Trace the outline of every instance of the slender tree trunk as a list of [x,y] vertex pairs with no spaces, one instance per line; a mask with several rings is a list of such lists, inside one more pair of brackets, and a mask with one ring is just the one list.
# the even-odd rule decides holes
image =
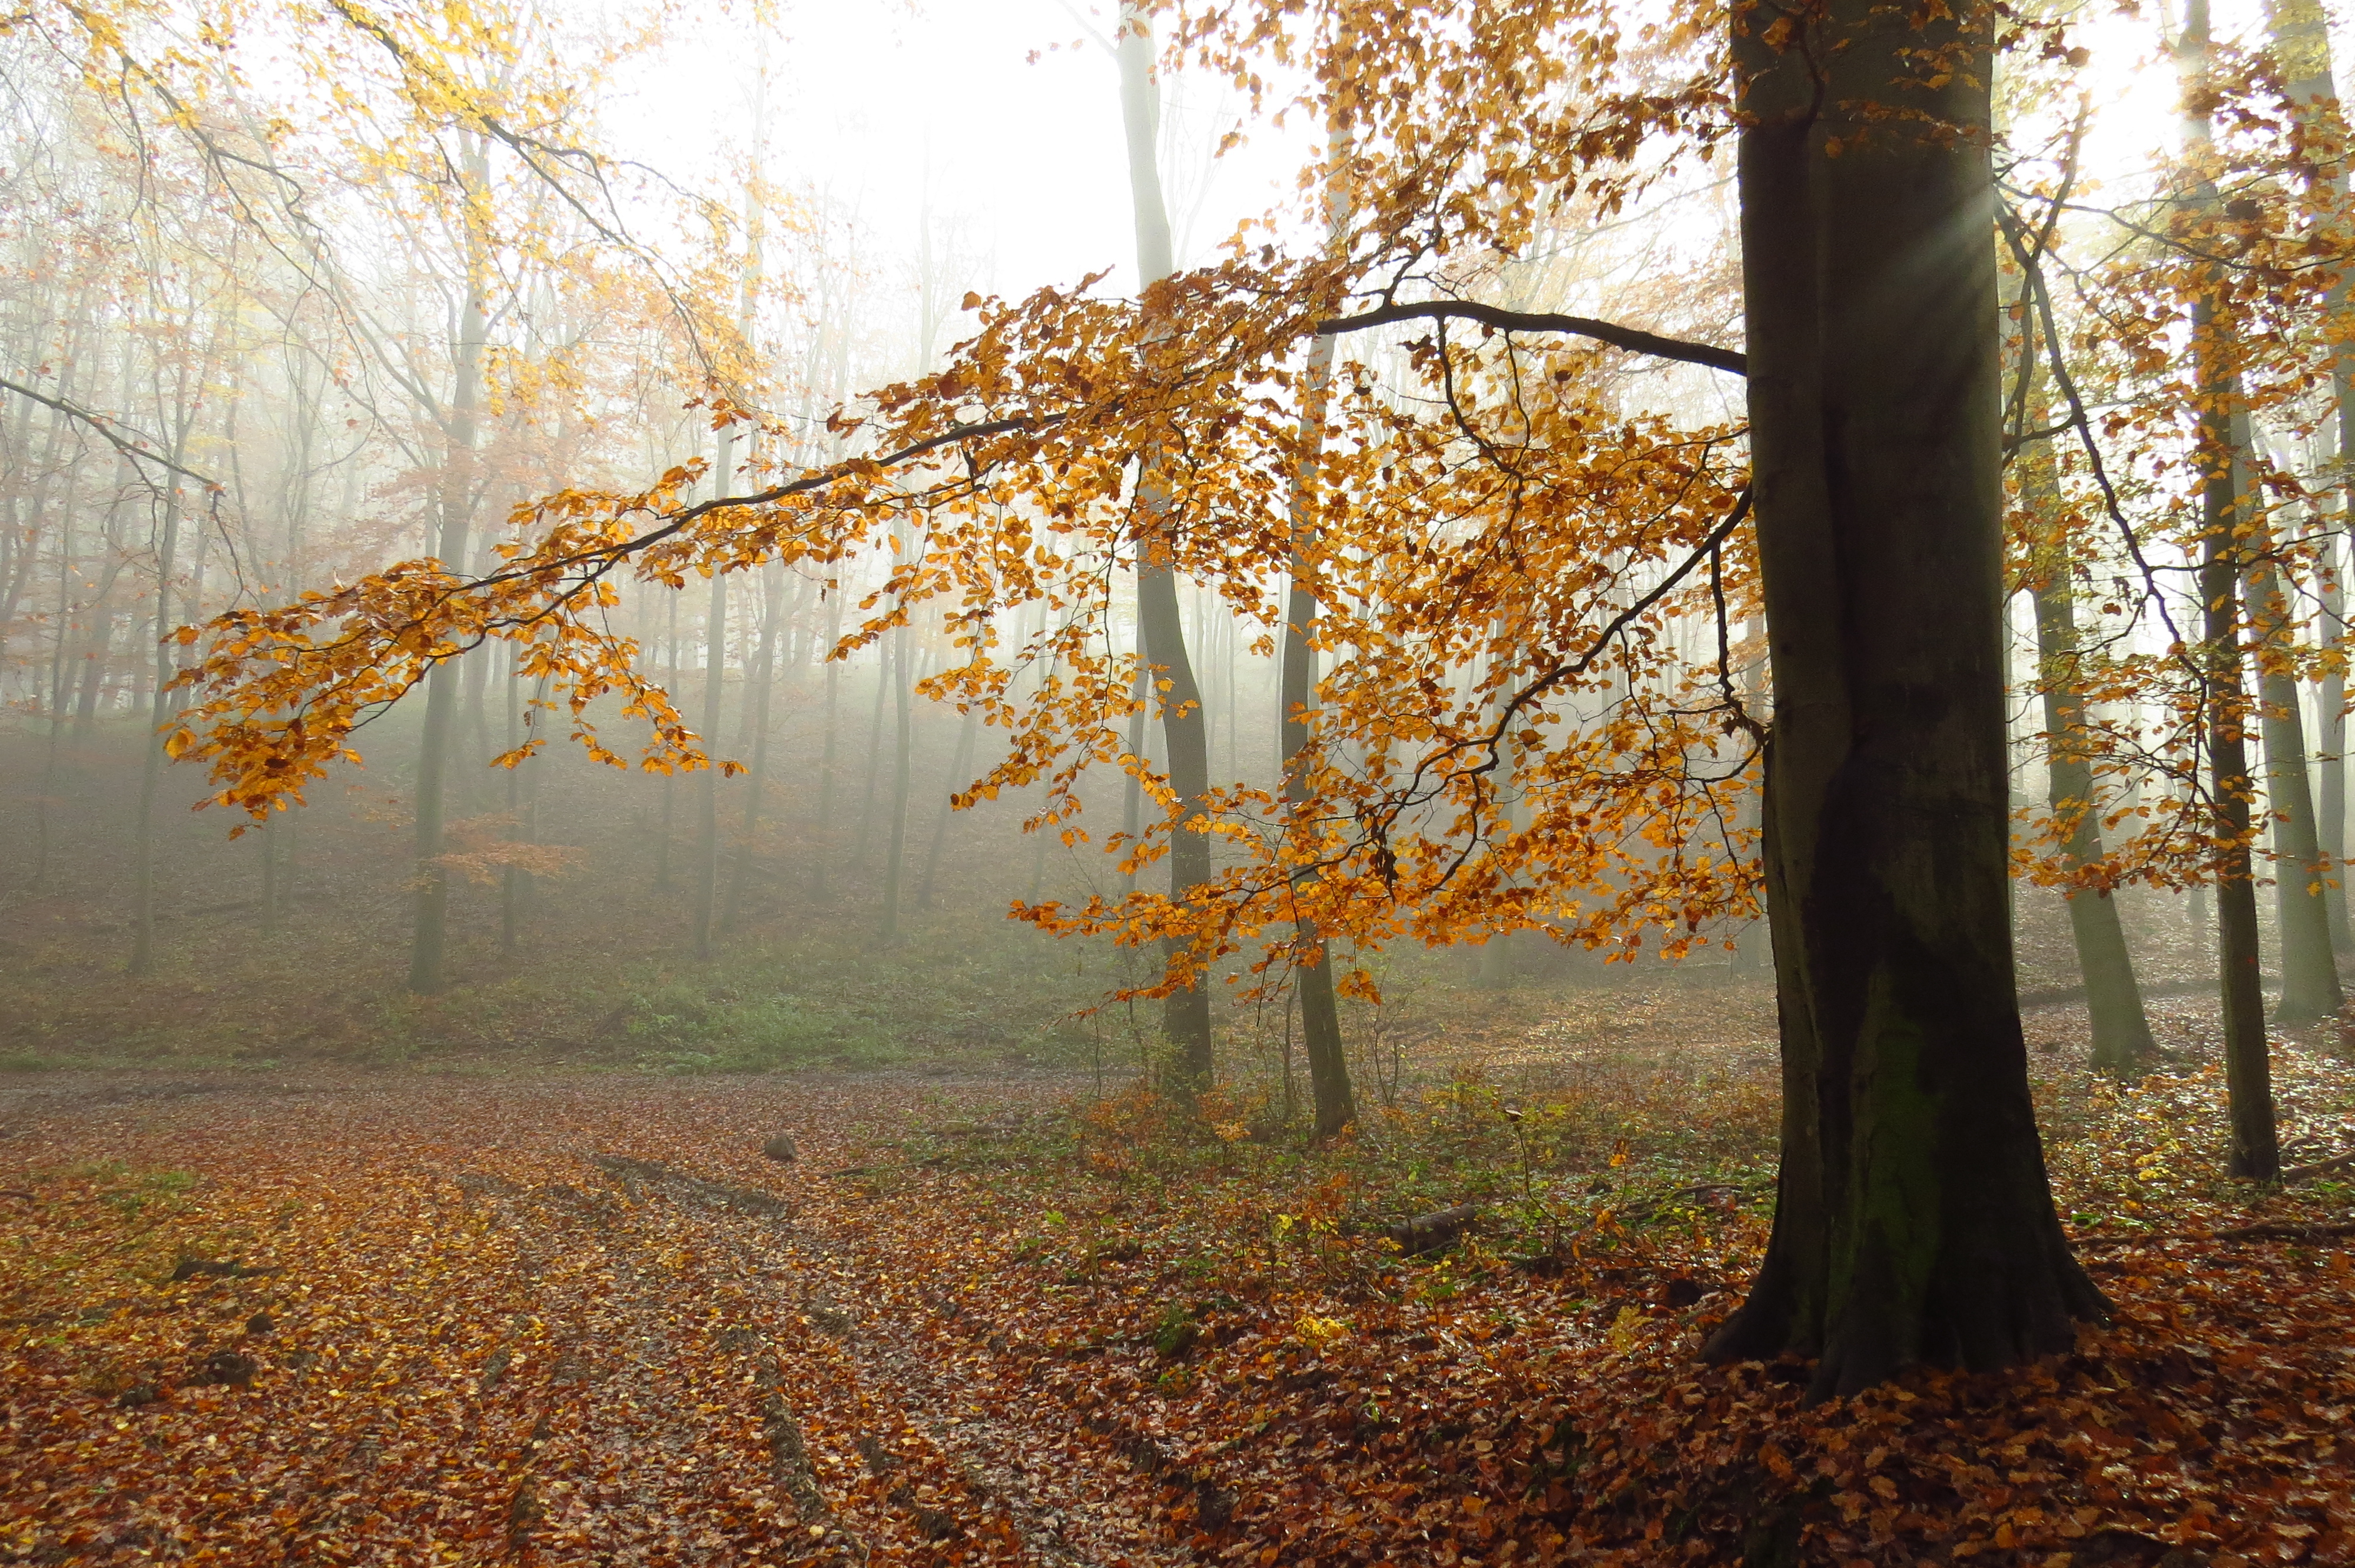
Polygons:
[[893,662],[899,646],[893,639],[885,638],[877,642],[877,678],[867,747],[867,764],[861,804],[859,828],[851,860],[853,866],[864,870],[875,824],[876,806],[883,758],[882,737],[886,707],[894,677]]
[[907,666],[909,629],[903,624],[891,632],[894,645],[892,694],[894,713],[893,774],[879,943],[887,947],[898,940],[904,874],[906,826],[911,779],[911,679]]
[[[674,770],[664,775],[654,887],[658,891],[666,891],[671,885],[671,851],[676,799],[677,774]],[[669,591],[666,596],[668,658],[668,688],[676,702],[682,684],[682,670],[678,625],[678,591]]]
[[751,755],[741,833],[742,842],[733,860],[721,919],[722,930],[733,930],[739,923],[747,868],[752,857],[768,776],[774,673],[784,609],[783,592],[784,573],[781,565],[773,562],[765,568],[764,599],[761,638],[741,726],[751,735]]
[[[444,417],[444,450],[440,484],[440,528],[436,555],[450,571],[464,571],[467,563],[475,471],[476,422],[482,389],[490,275],[487,242],[471,206],[487,188],[487,158],[479,142],[470,142],[463,153],[468,278],[453,365],[453,391]],[[418,993],[436,993],[443,987],[449,879],[440,859],[443,847],[448,768],[463,670],[456,658],[442,658],[426,676],[426,705],[417,778],[415,853],[417,884],[410,989]]]
[[[2318,843],[2331,868],[2326,895],[2330,938],[2334,952],[2355,952],[2355,929],[2350,929],[2346,869],[2344,865],[2347,806],[2345,750],[2347,736],[2344,673],[2335,664],[2328,666],[2318,683],[2317,702],[2319,776],[2318,814]],[[2347,642],[2342,572],[2345,559],[2339,534],[2325,530],[2320,543],[2320,630],[2325,647],[2339,649]]]
[[[151,973],[155,960],[155,872],[152,826],[165,755],[164,728],[168,717],[175,651],[167,635],[172,625],[171,583],[176,564],[176,547],[182,506],[181,493],[176,482],[168,493],[160,521],[153,650],[154,668],[149,734],[145,739],[134,835],[135,874],[133,948],[129,968],[134,977]],[[175,444],[173,461],[182,461],[185,442]]]
[[[2269,0],[2265,8],[2270,39],[2294,116],[2326,140],[2346,134],[2333,78],[2327,18],[2320,0]],[[2324,897],[2330,941],[2335,952],[2355,951],[2355,929],[2350,929],[2346,876],[2339,863],[2344,852],[2347,812],[2345,686],[2343,673],[2334,667],[2322,676],[2318,694],[2319,794],[2317,841],[2331,869]],[[2329,290],[2326,306],[2334,358],[2332,387],[2337,429],[2337,508],[2341,534],[2355,519],[2355,340],[2349,281],[2343,275]],[[2345,648],[2344,587],[2338,575],[2341,553],[2337,538],[2327,534],[2320,565],[2321,630],[2327,647]],[[2347,172],[2341,167],[2316,181],[2327,195],[2345,190]]]
[[[710,959],[717,910],[719,860],[719,781],[722,771],[719,753],[723,710],[728,606],[725,574],[716,569],[712,572],[707,620],[706,676],[702,745],[709,759],[698,779],[698,824],[693,949],[698,959]],[[725,488],[733,443],[730,437],[723,432],[716,484]]]
[[[1313,342],[1302,383],[1301,449],[1288,512],[1293,545],[1279,679],[1279,774],[1298,854],[1312,859],[1318,850],[1304,814],[1314,795],[1305,753],[1312,738],[1312,714],[1316,700],[1316,572],[1319,469],[1334,347],[1332,337],[1321,334]],[[1313,916],[1295,909],[1293,980],[1310,1078],[1316,1136],[1334,1137],[1356,1117],[1328,947]],[[1348,215],[1346,164],[1351,150],[1344,122],[1330,132],[1326,202],[1329,245],[1340,243]],[[1312,866],[1295,871],[1291,885],[1296,901],[1319,880]],[[1292,1017],[1286,1010],[1284,1086],[1289,1111]]]
[[[47,704],[48,716],[41,783],[36,803],[37,842],[29,885],[37,889],[44,885],[50,850],[49,808],[55,797],[65,724],[65,709],[71,673],[69,655],[74,607],[71,583],[75,580],[74,526],[80,469],[76,463],[69,474],[59,515],[59,572],[55,631]],[[60,387],[61,397],[71,393],[70,372]],[[52,460],[57,436],[54,421],[51,434]]]
[[[2083,698],[2071,559],[2065,538],[2057,535],[2036,541],[2030,561],[2041,690],[2047,739],[2049,802],[2054,821],[2068,829],[2061,848],[2063,863],[2073,874],[2104,856],[2094,777],[2083,737],[2088,719]],[[2087,1001],[2094,1071],[2128,1075],[2156,1052],[2116,901],[2105,889],[2069,891],[2066,904]],[[2023,495],[2039,524],[2051,527],[2062,513],[2053,455],[2049,440],[2038,440],[2018,454]],[[2049,423],[2041,396],[2030,398],[2028,421],[2039,429]],[[2032,356],[2039,351],[2032,324],[2022,336],[2021,354]],[[2032,357],[2029,376],[2039,378]]]
[[[1141,774],[1146,764],[1147,723],[1151,709],[1150,668],[1143,642],[1141,596],[1137,615],[1135,656],[1137,662],[1130,696],[1135,706],[1130,717],[1125,746],[1130,761],[1124,789],[1123,840],[1128,854],[1134,853],[1142,832],[1142,807],[1144,796]],[[1124,874],[1124,885],[1126,891],[1135,890],[1136,879],[1133,871]],[[1039,851],[1043,861],[1043,838]]]
[[[1139,497],[1146,532],[1138,541],[1138,596],[1143,643],[1155,674],[1172,789],[1181,802],[1169,853],[1172,899],[1182,904],[1212,873],[1203,800],[1209,789],[1208,728],[1199,686],[1186,644],[1175,567],[1166,542],[1175,507],[1156,452],[1140,453]],[[1169,229],[1156,161],[1158,108],[1150,16],[1134,0],[1123,0],[1117,48],[1140,279],[1147,289],[1175,271]],[[1165,1001],[1163,1029],[1176,1052],[1175,1086],[1188,1094],[1208,1087],[1215,1075],[1209,996],[1201,976],[1192,976]],[[1166,944],[1165,959],[1176,969],[1190,964],[1190,943],[1174,937]]]
[[954,795],[971,781],[969,771],[978,727],[978,709],[968,709],[960,724],[958,743],[950,769],[949,789],[943,799],[927,854],[917,899],[918,909],[932,908],[936,874],[954,809]]
[[75,705],[73,737],[77,745],[86,744],[94,733],[101,692],[105,684],[111,658],[114,621],[114,611],[102,592],[85,641]]
[[[2214,824],[2219,965],[2232,1140],[2231,1172],[2269,1181],[2279,1169],[2264,1009],[2252,852],[2254,785],[2246,756],[2246,697],[2241,645],[2240,584],[2245,564],[2235,535],[2246,518],[2235,457],[2239,387],[2231,324],[2209,287],[2200,286],[2191,301],[2191,343],[2199,376],[2198,452],[2203,469],[2201,572],[2207,676],[2202,715],[2209,741]],[[2184,81],[2184,137],[2195,159],[2205,155],[2211,138],[2207,78],[2210,38],[2209,0],[2189,0],[2178,53]],[[2215,207],[2214,186],[2202,175],[2193,198],[2204,209]]]
[[[503,679],[505,704],[505,750],[511,753],[524,742],[520,670],[523,650],[518,646],[512,650]],[[512,958],[519,943],[521,869],[511,863],[503,868],[501,882],[501,955]],[[522,768],[528,764],[519,764],[506,768],[504,788],[509,840],[523,842],[521,829]]]
[[[2076,672],[2078,641],[2065,560],[2056,564],[2033,593],[2046,728],[2051,738],[2048,769],[2050,805],[2056,821],[2070,824],[2062,848],[2063,863],[2073,871],[2101,859],[2104,852],[2094,800],[2093,770],[2079,740],[2085,720]],[[2116,900],[2107,891],[2073,890],[2066,898],[2074,944],[2086,992],[2094,1070],[2118,1075],[2128,1075],[2156,1053]]]
[[833,810],[837,767],[840,677],[843,662],[834,655],[841,638],[841,593],[838,588],[827,595],[828,613],[825,655],[824,726],[819,768],[819,796],[812,835],[810,895],[814,902],[823,903],[827,895],[828,863],[832,849]]
[[1927,19],[1859,0],[1832,0],[1819,12],[1733,15],[1753,484],[1775,703],[1767,772],[1765,863],[1782,1030],[1783,1119],[1775,1229],[1748,1299],[1709,1344],[1713,1358],[1817,1355],[1815,1394],[1848,1394],[1916,1361],[1991,1371],[2064,1350],[2105,1303],[2073,1256],[2051,1195],[2027,1075],[2008,916],[2009,835],[2002,623],[2000,397],[1993,184],[1987,147],[1993,18],[1983,5]]
[[[2279,853],[2275,869],[2283,993],[2276,1017],[2286,1023],[2336,1016],[2343,1002],[2330,937],[2323,882],[2330,874],[2323,860],[2311,798],[2298,682],[2285,660],[2292,634],[2288,609],[2270,552],[2270,530],[2260,524],[2246,580],[2254,641],[2260,651],[2261,730],[2266,761],[2266,800],[2275,820],[2273,832]],[[2251,487],[2243,481],[2239,489],[2256,505]]]

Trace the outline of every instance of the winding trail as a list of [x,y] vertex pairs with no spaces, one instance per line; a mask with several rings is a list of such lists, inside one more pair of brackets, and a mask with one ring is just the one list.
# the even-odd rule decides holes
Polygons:
[[[889,1560],[1036,1563],[1060,1568],[1157,1568],[1189,1555],[1153,1536],[1125,1464],[1069,1465],[1070,1433],[971,1388],[906,1314],[905,1262],[868,1248],[861,1192],[813,1174],[868,1160],[939,1105],[940,1086],[916,1079],[692,1082],[574,1078],[509,1084],[409,1078],[144,1080],[90,1076],[0,1088],[0,1187],[29,1195],[10,1206],[19,1248],[1,1307],[15,1370],[1,1453],[0,1561],[489,1562],[603,1564],[864,1563]],[[1054,1086],[980,1081],[956,1085],[959,1109],[1035,1111]],[[762,1160],[757,1150],[781,1130],[803,1150],[793,1165]],[[241,1383],[206,1373],[226,1347],[252,1369]],[[186,1258],[233,1261],[237,1273],[171,1277]]]

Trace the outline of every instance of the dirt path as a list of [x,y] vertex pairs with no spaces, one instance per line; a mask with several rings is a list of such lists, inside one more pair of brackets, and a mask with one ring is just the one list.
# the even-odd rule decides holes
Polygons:
[[[1068,1437],[1041,1412],[982,1399],[926,1349],[882,1258],[862,1247],[859,1197],[822,1173],[868,1160],[902,1127],[941,1115],[943,1086],[914,1081],[776,1085],[579,1080],[516,1085],[363,1079],[284,1083],[45,1080],[0,1094],[0,1187],[11,1192],[4,1299],[8,1400],[0,1467],[0,1561],[858,1563],[901,1557],[1105,1565],[1173,1561],[1124,1497],[1134,1477],[1069,1463]],[[1036,1084],[954,1085],[958,1110],[1033,1112],[1049,1095]],[[801,1159],[781,1165],[757,1153],[779,1131],[797,1140]]]

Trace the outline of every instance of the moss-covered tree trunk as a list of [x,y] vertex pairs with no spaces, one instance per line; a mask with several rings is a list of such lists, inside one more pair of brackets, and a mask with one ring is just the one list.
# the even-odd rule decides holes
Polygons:
[[1992,180],[1987,150],[1990,14],[1981,5],[1919,25],[1913,10],[1832,0],[1796,27],[1793,12],[1736,9],[1734,46],[1743,123],[1739,155],[1754,493],[1774,687],[1764,853],[1781,1022],[1784,1100],[1777,1221],[1751,1297],[1708,1347],[1715,1358],[1815,1355],[1818,1395],[1859,1390],[1916,1361],[1988,1371],[2066,1348],[2105,1303],[2073,1258],[2051,1197],[2028,1082],[2008,916],[2009,833],[2003,678],[1998,322]]

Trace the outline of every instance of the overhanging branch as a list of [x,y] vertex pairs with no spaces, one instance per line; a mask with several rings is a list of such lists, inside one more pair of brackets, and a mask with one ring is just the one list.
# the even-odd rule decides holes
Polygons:
[[1737,351],[1673,338],[1592,318],[1556,313],[1518,312],[1469,302],[1438,301],[1385,305],[1365,313],[1319,322],[1317,333],[1336,335],[1412,320],[1466,320],[1506,332],[1546,332],[1582,336],[1631,352],[1746,376],[1746,355]]

